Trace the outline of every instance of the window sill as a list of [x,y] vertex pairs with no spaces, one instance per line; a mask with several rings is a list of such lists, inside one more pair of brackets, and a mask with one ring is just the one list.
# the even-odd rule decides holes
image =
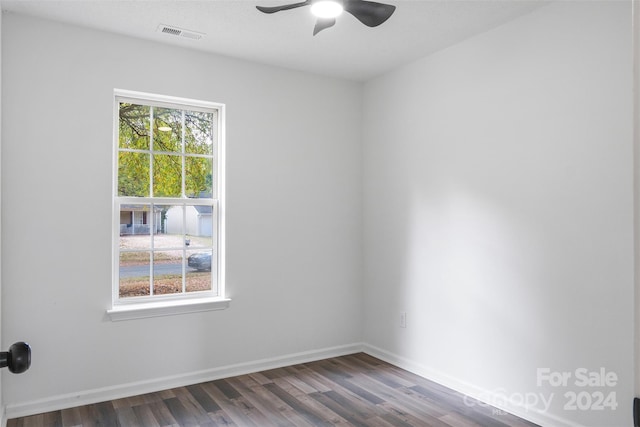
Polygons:
[[228,308],[231,300],[227,298],[208,298],[204,299],[200,299],[154,302],[139,304],[134,304],[120,305],[106,311],[112,321],[119,321],[162,316],[217,310],[222,310]]

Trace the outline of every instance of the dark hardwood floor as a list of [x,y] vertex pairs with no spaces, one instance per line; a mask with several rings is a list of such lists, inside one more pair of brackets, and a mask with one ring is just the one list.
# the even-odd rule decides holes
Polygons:
[[473,426],[520,427],[536,425],[491,407],[465,404],[461,394],[365,354],[351,355],[208,382],[154,393],[9,420],[6,427],[49,426],[248,426],[371,426],[375,427],[404,426],[467,427]]

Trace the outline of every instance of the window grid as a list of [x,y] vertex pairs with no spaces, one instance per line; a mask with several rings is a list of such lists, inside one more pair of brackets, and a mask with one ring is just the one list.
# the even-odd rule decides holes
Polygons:
[[[197,296],[202,293],[208,296],[221,296],[219,278],[220,259],[219,236],[219,210],[218,201],[219,189],[215,188],[219,185],[217,157],[219,140],[220,116],[218,109],[214,108],[205,109],[196,107],[192,109],[190,105],[176,105],[169,103],[162,103],[162,107],[158,107],[142,99],[125,99],[116,96],[116,103],[118,107],[124,102],[149,107],[149,149],[121,147],[119,116],[117,125],[115,182],[114,209],[119,219],[124,206],[142,206],[148,208],[149,248],[135,249],[121,248],[119,243],[115,245],[116,261],[119,267],[113,267],[116,272],[114,283],[114,303],[138,302],[151,299],[156,300],[161,297],[171,299]],[[120,297],[120,267],[122,254],[148,253],[149,253],[149,296]],[[119,180],[120,174],[120,153],[136,153],[148,155],[149,175],[148,197],[130,196],[120,196]],[[155,150],[155,126],[154,115],[156,108],[170,108],[181,111],[180,124],[180,151]],[[212,140],[210,154],[188,153],[186,143],[186,111],[193,111],[211,113],[210,131]],[[158,155],[180,156],[180,197],[154,197],[156,182],[154,176],[156,165],[156,159]],[[156,260],[160,258],[159,254],[171,251],[180,251],[181,286],[179,292],[161,295],[156,292],[156,267]],[[187,207],[210,206],[211,214],[210,224],[212,236],[211,245],[188,247]],[[209,289],[204,291],[189,292],[187,288],[188,270],[188,253],[192,250],[202,249],[209,252],[210,283]],[[157,223],[158,206],[177,208],[181,211],[181,246],[156,247],[156,237],[158,230],[165,232],[164,218]],[[187,196],[187,158],[197,158],[209,160],[210,171],[209,198],[196,198],[201,194],[193,194],[194,198]],[[163,209],[159,215],[167,215]],[[121,229],[120,218],[117,224]],[[216,267],[214,273],[214,254]],[[132,212],[132,224],[135,219]]]

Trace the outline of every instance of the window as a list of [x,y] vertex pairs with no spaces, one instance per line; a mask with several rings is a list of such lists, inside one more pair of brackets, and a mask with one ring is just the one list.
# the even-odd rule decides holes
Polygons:
[[117,90],[115,94],[113,213],[113,308],[108,311],[113,320],[190,311],[199,311],[226,307],[228,300],[224,298],[224,212],[223,197],[224,137],[223,126],[224,106],[219,104]]

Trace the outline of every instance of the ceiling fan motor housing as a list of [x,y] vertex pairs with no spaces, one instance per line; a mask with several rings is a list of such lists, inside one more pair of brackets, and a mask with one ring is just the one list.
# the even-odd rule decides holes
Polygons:
[[306,1],[279,6],[270,7],[262,6],[256,6],[259,11],[269,14],[311,5],[314,13],[321,13],[316,23],[313,34],[315,35],[319,32],[334,25],[335,19],[343,10],[348,12],[365,25],[369,27],[376,27],[387,21],[395,11],[396,7],[392,5],[364,0],[306,0]]

